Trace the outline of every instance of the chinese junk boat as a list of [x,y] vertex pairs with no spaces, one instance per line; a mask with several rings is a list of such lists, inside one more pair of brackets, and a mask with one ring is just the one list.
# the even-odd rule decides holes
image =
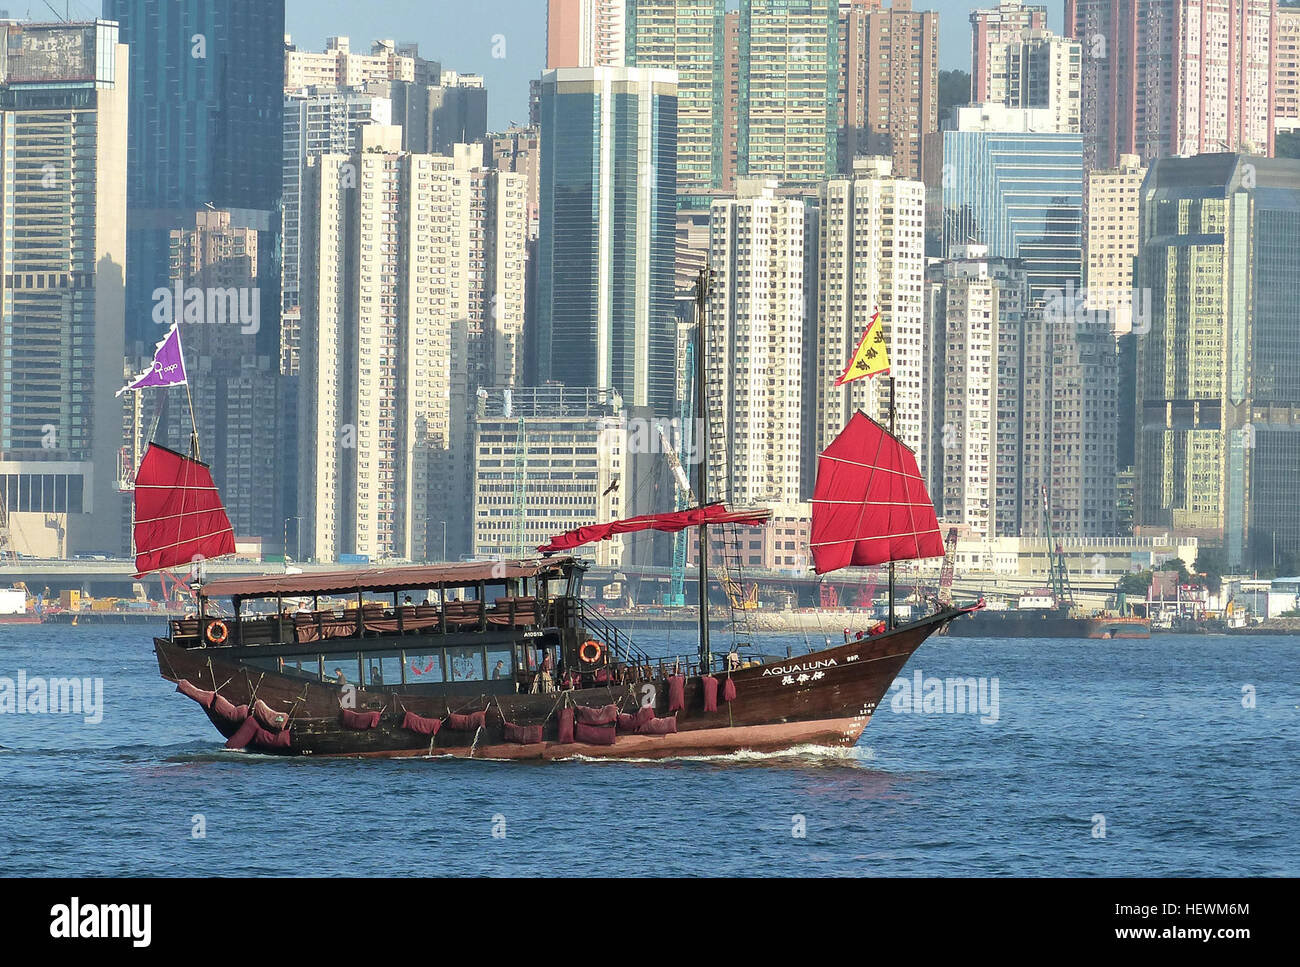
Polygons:
[[[685,510],[586,527],[555,537],[536,559],[287,574],[195,582],[196,616],[171,622],[169,637],[154,639],[160,673],[200,706],[230,747],[280,755],[355,756],[440,756],[546,760],[579,757],[642,759],[855,744],[896,675],[923,641],[965,610],[950,608],[901,626],[883,622],[868,636],[794,658],[774,659],[733,651],[716,657],[710,650],[707,607],[701,607],[699,653],[683,658],[651,658],[584,601],[579,592],[586,564],[566,551],[620,532],[696,530],[704,549],[709,526],[761,524],[769,511],[730,509],[704,500],[707,458],[698,466],[698,503]],[[810,543],[817,571],[944,555],[936,518],[912,452],[882,426],[858,412],[819,459]],[[136,538],[140,570],[173,566],[225,552],[230,526],[203,464],[175,453],[150,449],[137,486]],[[707,555],[700,555],[700,601],[707,601]],[[695,390],[703,396],[702,365]]]

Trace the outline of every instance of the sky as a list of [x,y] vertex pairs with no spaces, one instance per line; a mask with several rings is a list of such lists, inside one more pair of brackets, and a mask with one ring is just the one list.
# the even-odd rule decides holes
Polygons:
[[[327,36],[349,36],[355,50],[368,51],[372,40],[386,38],[419,44],[421,54],[455,71],[483,74],[489,93],[489,127],[500,130],[512,122],[527,122],[528,83],[545,67],[546,0],[286,0],[286,30],[300,49],[322,50]],[[972,4],[955,0],[913,0],[913,8],[940,12],[940,69],[969,69],[969,12],[974,7],[996,6],[996,0]],[[1037,0],[1048,5],[1049,27],[1059,33],[1063,14],[1063,0]]]

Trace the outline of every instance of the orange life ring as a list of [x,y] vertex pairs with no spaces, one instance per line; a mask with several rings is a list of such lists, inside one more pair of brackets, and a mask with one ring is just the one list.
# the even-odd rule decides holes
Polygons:
[[205,636],[209,644],[216,645],[224,644],[228,640],[229,634],[228,628],[224,621],[218,619],[207,626],[205,632]]
[[599,642],[593,639],[589,639],[582,644],[579,650],[579,658],[583,663],[593,665],[600,663],[604,653],[604,646]]

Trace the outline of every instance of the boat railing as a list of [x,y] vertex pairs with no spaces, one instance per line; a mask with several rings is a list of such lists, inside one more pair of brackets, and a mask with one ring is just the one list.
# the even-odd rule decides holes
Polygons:
[[615,660],[625,665],[644,666],[654,662],[647,653],[635,644],[627,634],[609,621],[583,599],[575,598],[579,608],[579,616],[587,629],[602,640],[610,650]]
[[[410,604],[395,607],[373,602],[364,604],[359,611],[356,606],[266,615],[245,613],[238,621],[227,620],[228,635],[223,644],[248,645],[313,642],[327,639],[406,634],[447,634],[541,625],[545,616],[543,604],[536,597],[502,597],[489,603],[485,600],[448,600],[436,603]],[[203,632],[218,619],[212,616],[202,619],[192,617],[171,621],[172,638],[182,643],[191,640],[196,644],[203,640]]]

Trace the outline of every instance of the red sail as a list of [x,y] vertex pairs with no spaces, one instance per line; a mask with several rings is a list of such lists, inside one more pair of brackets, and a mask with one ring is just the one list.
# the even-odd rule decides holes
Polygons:
[[151,442],[137,473],[134,491],[135,513],[134,536],[138,577],[150,572],[235,553],[233,530],[207,465]]
[[566,550],[592,542],[608,539],[617,534],[654,530],[671,533],[704,523],[712,525],[726,523],[761,524],[770,517],[770,511],[766,509],[739,511],[728,511],[723,504],[712,504],[705,507],[670,513],[646,515],[608,523],[585,526],[557,536],[538,549],[544,553]]
[[921,477],[914,453],[875,421],[857,411],[848,424],[820,456],[813,498],[810,544],[817,574],[852,566],[869,566],[892,561],[939,557],[945,554],[935,510]]

